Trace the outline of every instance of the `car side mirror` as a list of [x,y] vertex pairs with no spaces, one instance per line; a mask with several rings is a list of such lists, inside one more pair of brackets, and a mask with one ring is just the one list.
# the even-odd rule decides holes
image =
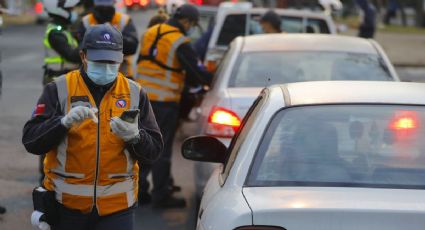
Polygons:
[[227,153],[227,148],[222,142],[217,139],[213,137],[207,136],[194,136],[196,137],[191,137],[187,139],[183,142],[182,149],[182,154],[185,159],[196,161],[218,163],[224,163],[226,159]]

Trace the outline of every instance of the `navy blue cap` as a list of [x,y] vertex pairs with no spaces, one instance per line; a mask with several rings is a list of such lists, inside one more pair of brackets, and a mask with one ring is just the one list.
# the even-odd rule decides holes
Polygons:
[[173,16],[173,18],[178,19],[187,19],[192,22],[198,23],[200,15],[199,11],[194,5],[190,4],[185,4],[176,9],[176,10]]
[[121,33],[114,27],[109,24],[102,24],[89,27],[85,33],[82,43],[81,48],[87,50],[87,59],[91,61],[113,61],[119,63],[123,62],[123,38]]

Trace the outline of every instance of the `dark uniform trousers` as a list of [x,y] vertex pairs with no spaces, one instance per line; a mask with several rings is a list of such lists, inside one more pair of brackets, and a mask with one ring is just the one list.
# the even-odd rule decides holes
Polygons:
[[149,187],[149,183],[146,179],[150,171],[152,171],[152,179],[153,185],[152,196],[153,202],[158,202],[166,198],[170,194],[169,187],[171,183],[171,161],[173,146],[173,142],[178,123],[179,109],[179,104],[175,102],[159,102],[151,101],[151,105],[161,132],[163,137],[164,145],[164,149],[158,160],[152,164],[142,164],[140,169],[139,190],[142,196],[143,193],[148,191]]
[[104,216],[99,216],[95,208],[90,214],[86,214],[66,208],[62,205],[58,204],[59,206],[59,222],[56,226],[52,227],[52,230],[116,230],[120,229],[127,230],[133,230],[134,228],[135,208],[133,207],[110,215]]

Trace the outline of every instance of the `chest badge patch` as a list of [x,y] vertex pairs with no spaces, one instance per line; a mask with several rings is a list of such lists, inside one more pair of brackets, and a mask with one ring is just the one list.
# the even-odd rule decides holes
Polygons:
[[127,104],[126,100],[120,99],[121,100],[117,100],[116,105],[118,108],[125,108]]

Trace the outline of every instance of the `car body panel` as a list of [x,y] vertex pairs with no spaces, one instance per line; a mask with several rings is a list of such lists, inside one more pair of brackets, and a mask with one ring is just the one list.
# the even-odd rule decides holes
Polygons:
[[[242,193],[242,189],[240,187],[232,186],[221,187],[219,179],[221,168],[217,168],[208,182],[209,188],[205,193],[201,202],[198,216],[197,229],[233,229],[240,226],[252,224],[252,216],[251,211]],[[220,220],[220,228],[216,228],[217,220]],[[234,216],[236,218],[227,218],[230,216]]]
[[254,225],[268,225],[281,226],[290,229],[316,229],[325,230],[334,229],[343,230],[366,229],[386,230],[391,229],[422,229],[425,223],[425,219],[421,217],[425,214],[425,190],[385,189],[361,188],[332,188],[310,187],[244,187],[243,192],[253,212]]
[[[375,82],[371,81],[366,84],[364,82],[330,81],[321,81],[319,82],[292,83],[285,86],[289,93],[290,106],[293,106],[315,104],[328,104],[349,103],[398,104],[425,104],[424,91],[423,85],[421,84],[404,82],[399,84],[391,84],[394,82]],[[406,90],[402,86],[410,89],[409,97],[406,96]]]

